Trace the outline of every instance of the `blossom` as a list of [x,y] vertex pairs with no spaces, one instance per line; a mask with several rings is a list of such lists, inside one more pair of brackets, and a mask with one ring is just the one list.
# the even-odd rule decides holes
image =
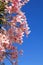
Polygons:
[[[0,0],[0,62],[1,62],[6,58],[8,58],[12,64],[12,65],[16,65],[17,63],[17,59],[20,53],[22,55],[23,50],[18,51],[17,46],[16,48],[15,44],[20,44],[20,46],[23,42],[23,38],[26,33],[27,37],[28,35],[31,31],[30,32],[30,27],[28,25],[27,20],[25,15],[26,14],[21,11],[21,7],[26,4],[29,0]],[[14,62],[13,63],[13,61],[14,61]]]

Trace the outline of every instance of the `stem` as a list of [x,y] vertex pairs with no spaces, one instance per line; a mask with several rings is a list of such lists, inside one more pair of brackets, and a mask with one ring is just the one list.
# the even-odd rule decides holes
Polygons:
[[11,58],[10,60],[6,54],[6,58],[11,62],[12,65],[13,63],[11,60]]

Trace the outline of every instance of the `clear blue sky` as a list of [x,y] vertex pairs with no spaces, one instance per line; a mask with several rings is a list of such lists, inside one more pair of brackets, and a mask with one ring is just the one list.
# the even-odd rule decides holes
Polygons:
[[[24,7],[23,5],[22,11],[26,13],[25,14],[27,18],[27,20],[31,30],[31,32],[28,38],[24,37],[24,41],[22,46],[20,46],[22,50],[23,48],[24,52],[24,55],[19,58],[19,62],[18,65],[43,65],[43,0],[30,0],[29,4],[28,2]],[[6,62],[7,64],[5,65],[9,65],[8,62],[8,61]]]
[[23,43],[24,54],[21,58],[22,58],[22,62],[20,58],[20,62],[19,65],[43,65],[43,0],[30,0],[30,2],[29,3],[25,5],[26,6],[22,8],[25,9],[22,11],[25,11],[27,18],[27,20],[29,24],[31,31],[31,32],[28,38],[25,38],[24,36],[24,45]]

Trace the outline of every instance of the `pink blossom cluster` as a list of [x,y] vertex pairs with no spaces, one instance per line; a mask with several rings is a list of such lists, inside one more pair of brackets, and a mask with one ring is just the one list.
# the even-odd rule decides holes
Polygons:
[[[30,32],[30,27],[29,29],[28,24],[26,18],[25,13],[22,12],[21,9],[22,6],[30,0],[2,0],[2,2],[5,2],[5,6],[4,13],[10,13],[8,14],[16,13],[17,15],[12,17],[12,19],[9,23],[6,19],[5,22],[6,20],[6,24],[10,25],[10,27],[7,31],[4,27],[6,26],[2,26],[2,29],[0,31],[0,62],[3,61],[4,58],[8,56],[12,59],[12,60],[10,60],[12,64],[12,62],[13,59],[15,61],[16,58],[17,60],[19,52],[21,55],[22,51],[22,50],[18,52],[18,50],[14,45],[13,47],[13,43],[16,44],[14,43],[22,44],[23,42],[23,38],[24,34],[28,35]],[[13,63],[13,64],[16,63],[16,62]],[[5,18],[5,15],[4,16]],[[10,17],[9,16],[9,18],[10,18]]]
[[5,6],[7,11],[9,11],[9,13],[16,12],[14,13],[18,13],[20,10],[20,9],[22,6],[23,5],[29,1],[30,0],[5,0],[6,3],[11,2],[11,5],[10,6],[6,5]]
[[[12,43],[14,40],[14,42],[19,43],[21,44],[23,41],[24,32],[27,36],[30,32],[29,28],[30,29],[28,26],[25,15],[23,15],[25,14],[21,12],[16,16],[14,17],[10,24],[11,24],[11,28],[9,29],[7,33],[9,34],[9,37]],[[16,24],[19,23],[18,25]]]

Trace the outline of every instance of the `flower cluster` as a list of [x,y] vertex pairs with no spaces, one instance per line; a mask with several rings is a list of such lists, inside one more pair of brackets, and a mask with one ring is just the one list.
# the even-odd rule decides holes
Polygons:
[[[5,57],[9,59],[11,61],[12,65],[16,65],[17,63],[18,54],[20,53],[20,55],[23,51],[22,50],[18,52],[17,46],[16,48],[13,44],[13,43],[16,44],[14,43],[22,44],[23,42],[23,38],[24,34],[28,35],[30,32],[30,28],[28,26],[26,18],[25,13],[22,12],[21,9],[22,6],[30,0],[0,0],[0,62],[2,62],[3,61]],[[14,61],[14,62],[13,63],[13,61]]]

